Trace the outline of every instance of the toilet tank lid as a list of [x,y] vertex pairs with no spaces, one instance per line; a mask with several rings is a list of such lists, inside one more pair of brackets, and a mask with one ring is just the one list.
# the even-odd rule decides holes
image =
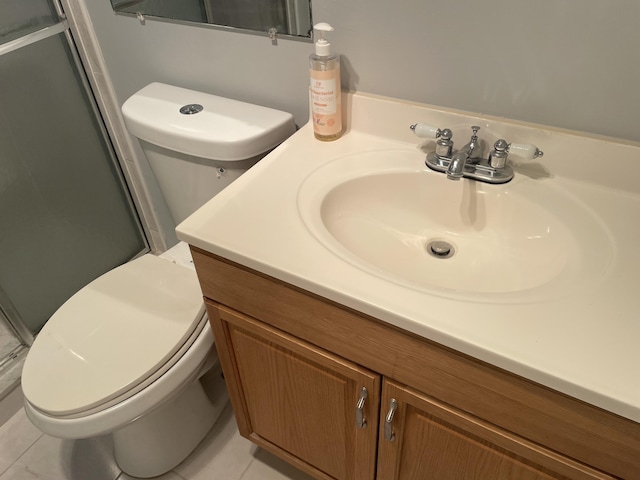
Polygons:
[[[155,82],[144,87],[126,100],[122,107],[125,122],[130,133],[143,140],[167,149],[203,158],[230,161],[252,158],[268,151],[283,141],[296,130],[292,114],[273,109],[161,83]],[[181,107],[198,104],[203,107],[200,112],[189,114],[180,113]]]

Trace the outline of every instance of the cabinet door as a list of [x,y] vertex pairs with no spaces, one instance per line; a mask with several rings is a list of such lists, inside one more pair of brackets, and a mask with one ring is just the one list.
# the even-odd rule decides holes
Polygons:
[[[226,308],[208,306],[223,369],[241,434],[317,478],[345,480],[372,480],[375,476],[375,461],[379,407],[380,377],[376,374],[288,335],[251,318]],[[356,425],[361,411],[364,425]],[[362,387],[366,388],[366,398],[361,401]]]
[[[487,423],[427,396],[385,379],[383,383],[380,429],[378,480],[451,480],[489,480],[538,480],[574,478],[578,479],[611,478]],[[393,398],[397,403],[395,410],[391,407]]]

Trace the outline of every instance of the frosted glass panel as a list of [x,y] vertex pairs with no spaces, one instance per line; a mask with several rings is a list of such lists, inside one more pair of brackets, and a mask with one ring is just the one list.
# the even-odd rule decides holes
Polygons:
[[82,83],[78,77],[64,34],[60,34],[0,56],[0,196],[0,284],[25,324],[33,332],[37,332],[54,311],[77,290],[101,274],[128,260],[146,248],[134,211],[96,120]]
[[1,0],[0,15],[0,44],[2,44],[59,22],[55,11],[48,0]]

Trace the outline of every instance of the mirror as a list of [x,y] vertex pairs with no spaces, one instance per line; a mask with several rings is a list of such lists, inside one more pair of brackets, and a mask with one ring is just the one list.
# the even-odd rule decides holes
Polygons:
[[120,13],[141,14],[145,17],[158,17],[171,20],[207,24],[223,28],[230,28],[273,36],[285,36],[310,41],[312,32],[311,7],[310,0],[110,0],[114,11]]

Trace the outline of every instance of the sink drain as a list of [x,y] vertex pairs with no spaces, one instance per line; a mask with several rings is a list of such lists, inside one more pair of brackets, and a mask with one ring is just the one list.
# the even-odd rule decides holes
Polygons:
[[444,258],[449,258],[455,254],[455,250],[452,244],[446,241],[442,240],[432,240],[427,243],[425,248],[429,254],[437,258],[446,259]]

